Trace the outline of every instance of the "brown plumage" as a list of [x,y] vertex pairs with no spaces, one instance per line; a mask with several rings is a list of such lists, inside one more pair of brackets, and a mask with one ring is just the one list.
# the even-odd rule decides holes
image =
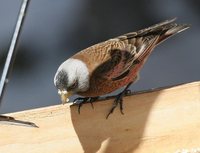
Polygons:
[[[81,78],[79,76],[71,83],[73,87],[72,91],[82,96],[89,97],[95,97],[110,93],[124,86],[129,85],[137,80],[138,75],[139,71],[142,67],[154,48],[156,46],[169,37],[188,28],[189,26],[185,24],[178,24],[174,23],[175,19],[171,19],[163,22],[141,30],[134,32],[128,33],[123,35],[92,46],[81,51],[74,55],[69,59],[73,59],[83,62],[89,72],[87,74],[88,84],[86,88],[78,91],[78,85],[81,85],[81,81],[77,78]],[[59,69],[56,74],[54,82],[58,89],[62,91],[63,90],[69,92],[67,84],[65,89],[59,87],[62,81],[58,79],[60,77],[59,72],[63,69],[67,74],[67,78],[69,77],[68,66],[66,65],[71,65],[69,61],[68,64],[63,64]],[[119,101],[122,101],[122,96]],[[124,93],[120,95],[125,95]]]
[[[189,26],[185,25],[178,25],[175,23],[171,23],[175,19],[166,21],[148,28],[135,32],[129,33],[107,41],[100,43],[81,51],[72,57],[72,58],[81,60],[86,63],[90,71],[90,83],[91,85],[88,91],[81,93],[77,93],[81,95],[92,97],[106,94],[111,92],[125,85],[134,80],[137,76],[138,68],[139,70],[144,63],[143,60],[147,58],[150,54],[154,47],[162,41],[180,30],[186,29]],[[166,33],[169,29],[173,29],[173,31]]]

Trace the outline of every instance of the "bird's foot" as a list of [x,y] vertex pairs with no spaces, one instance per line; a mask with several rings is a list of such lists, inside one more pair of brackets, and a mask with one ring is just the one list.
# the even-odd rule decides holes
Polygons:
[[123,110],[123,98],[125,95],[129,95],[131,92],[131,91],[127,89],[123,91],[117,95],[111,108],[109,112],[106,117],[107,120],[111,113],[112,114],[113,113],[115,109],[118,105],[118,103],[120,107],[120,111],[122,115],[124,115]]
[[100,97],[79,97],[75,99],[74,98],[73,104],[77,104],[78,106],[78,112],[80,115],[80,110],[81,106],[85,103],[89,103],[88,102],[90,103],[92,108],[94,109],[93,102],[94,102]]

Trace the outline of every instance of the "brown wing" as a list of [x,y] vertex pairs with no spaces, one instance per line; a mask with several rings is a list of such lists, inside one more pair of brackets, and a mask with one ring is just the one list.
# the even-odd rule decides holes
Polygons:
[[154,47],[159,43],[169,37],[179,32],[188,28],[188,25],[179,25],[175,23],[171,23],[176,19],[171,19],[173,20],[168,20],[163,22],[141,30],[123,35],[98,44],[83,50],[80,54],[84,53],[84,55],[89,57],[91,57],[87,59],[91,66],[92,72],[96,76],[102,77],[106,79],[119,80],[125,77],[129,74],[130,69],[134,67],[135,65],[145,61],[150,54]]
[[[135,43],[127,43],[123,41],[118,40],[112,46],[108,53],[110,55],[107,55],[107,59],[96,68],[95,73],[97,75],[103,76],[104,78],[113,80],[113,81],[117,80],[122,79],[128,75],[131,68],[140,63],[138,59],[143,52],[145,53],[145,50],[152,48],[151,45],[152,47],[155,43],[158,37],[156,35],[155,37],[149,38],[150,37],[137,38]],[[148,38],[148,42],[147,40]]]

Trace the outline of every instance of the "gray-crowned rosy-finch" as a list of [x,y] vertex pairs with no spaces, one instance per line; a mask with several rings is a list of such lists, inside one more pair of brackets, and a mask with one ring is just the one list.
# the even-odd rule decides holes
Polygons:
[[[67,103],[68,97],[73,94],[77,94],[86,97],[77,99],[82,101],[82,103],[89,101],[93,101],[96,97],[104,95],[112,92],[122,87],[126,87],[123,91],[117,95],[115,100],[113,106],[107,116],[108,117],[114,110],[119,103],[122,114],[122,108],[123,97],[126,93],[128,87],[138,79],[138,75],[140,70],[155,47],[169,37],[182,31],[190,27],[186,24],[180,24],[174,23],[175,19],[171,19],[152,26],[135,32],[128,33],[106,41],[97,44],[83,50],[79,52],[73,56],[62,63],[55,74],[54,83],[58,90],[58,92],[61,97],[62,103]],[[80,112],[80,106],[79,109]]]

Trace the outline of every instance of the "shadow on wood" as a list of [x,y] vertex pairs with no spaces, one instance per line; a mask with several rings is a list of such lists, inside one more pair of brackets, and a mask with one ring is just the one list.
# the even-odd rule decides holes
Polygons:
[[[114,113],[110,115],[110,116],[106,121],[106,116],[110,109],[113,103],[113,99],[101,102],[101,101],[94,103],[94,111],[90,106],[82,107],[80,116],[77,112],[77,107],[73,106],[70,108],[71,112],[72,122],[75,130],[83,148],[85,153],[95,153],[101,148],[101,152],[108,153],[112,152],[116,152],[116,151],[120,153],[125,152],[133,152],[137,149],[139,145],[143,140],[143,135],[146,124],[149,114],[151,110],[152,106],[159,95],[160,92],[153,93],[148,93],[144,95],[142,94],[130,96],[124,98],[124,115],[121,114],[118,107],[115,109]],[[102,149],[101,147],[103,143],[106,143]]]
[[[175,110],[178,109],[182,109],[176,107],[179,103],[183,103],[183,107],[189,109],[191,104],[190,102],[193,97],[195,92],[190,89],[184,88],[176,91],[177,87],[168,92],[158,91],[130,96],[124,98],[124,109],[125,115],[121,115],[119,110],[117,108],[107,121],[105,118],[112,104],[113,100],[95,103],[94,106],[94,110],[88,106],[86,107],[82,106],[81,115],[78,114],[75,106],[71,106],[71,114],[73,125],[85,153],[94,153],[100,150],[102,150],[98,152],[110,153],[111,152],[127,152],[125,153],[133,152],[138,149],[140,145],[149,139],[153,141],[157,139],[157,135],[153,135],[149,136],[145,134],[145,128],[149,128],[149,123],[148,125],[150,113],[157,114],[157,118],[159,119],[159,124],[153,125],[152,129],[154,134],[159,129],[163,130],[169,128],[170,123],[170,130],[172,130],[174,122],[178,122],[180,117],[180,119],[186,115],[187,111]],[[165,139],[168,137],[165,135],[160,135],[158,136]],[[159,106],[158,110],[154,109],[154,104]],[[200,104],[197,104],[199,108]],[[180,126],[182,124],[180,121]]]
[[[176,127],[181,126],[182,122],[181,121],[179,126],[179,120],[186,115],[189,110],[192,104],[194,104],[200,108],[200,103],[195,103],[198,101],[192,101],[192,99],[195,99],[195,91],[196,91],[196,98],[199,97],[198,102],[200,102],[200,86],[195,90],[188,89],[181,86],[184,89],[176,90],[181,87],[176,87],[169,89],[130,96],[124,98],[124,109],[125,115],[121,115],[120,111],[117,108],[114,113],[110,116],[108,120],[105,119],[106,115],[110,109],[112,105],[113,99],[107,101],[95,103],[94,110],[88,106],[86,107],[82,106],[81,114],[85,114],[80,116],[77,112],[77,107],[71,105],[71,112],[72,122],[75,130],[85,153],[96,153],[97,151],[105,153],[116,152],[122,153],[127,152],[137,152],[143,144],[147,142],[151,142],[149,148],[155,148],[151,151],[156,151],[156,148],[159,143],[157,141],[167,140],[171,133],[161,133],[164,135],[156,135],[160,132],[171,130],[177,130]],[[153,115],[155,119],[157,119],[158,123],[149,123]],[[167,148],[167,144],[173,144],[173,140],[168,142],[163,148],[163,152]],[[145,128],[148,132],[148,127],[152,133],[148,134],[147,132],[145,135]],[[143,148],[145,153],[148,149]],[[181,102],[184,106],[179,106]],[[192,120],[187,117],[188,121]],[[154,140],[157,144],[152,143]],[[200,118],[200,114],[198,114],[199,119]],[[187,141],[192,141],[190,140],[184,140]],[[154,105],[155,101],[157,103]],[[158,148],[161,149],[161,146]]]

